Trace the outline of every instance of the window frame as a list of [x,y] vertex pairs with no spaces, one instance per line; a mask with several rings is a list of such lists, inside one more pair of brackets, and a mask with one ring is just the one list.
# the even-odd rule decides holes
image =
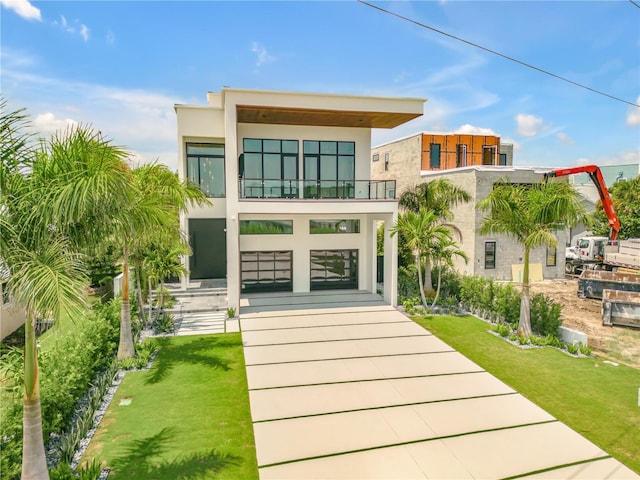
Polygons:
[[[441,169],[441,143],[430,143],[429,158],[429,165],[430,169]],[[436,163],[437,160],[437,165]]]
[[[225,143],[222,143],[185,142],[185,159],[186,173],[185,177],[190,180],[200,188],[206,196],[208,198],[226,198],[226,159],[225,161],[226,152]],[[221,194],[210,194],[210,192],[205,192],[202,187],[202,159],[216,160],[220,160],[222,168],[222,190]],[[222,155],[218,154],[195,154],[189,153],[189,147],[222,147],[223,152]],[[190,165],[190,160],[197,160],[198,178],[196,182],[190,175],[191,170]]]
[[[304,198],[355,198],[356,147],[356,141],[328,140],[303,140],[302,154],[303,160],[303,171],[305,191]],[[347,160],[351,173],[350,178],[341,178],[341,168]],[[336,178],[324,178],[323,172],[328,170],[334,170],[331,176]],[[351,146],[352,153],[341,151],[345,146]],[[310,170],[310,165],[314,165],[314,173],[312,177]],[[330,162],[335,161],[335,168]],[[331,146],[335,147],[332,152]],[[335,186],[330,185],[335,182]],[[310,148],[314,146],[318,148]]]
[[[546,266],[549,267],[553,267],[557,266],[557,247],[554,248],[547,246],[546,251]],[[553,263],[550,263],[550,258],[552,258]]]
[[[494,239],[493,241],[485,241],[484,246],[484,270],[495,270],[497,261],[497,243]],[[494,252],[490,252],[488,248],[491,244]],[[489,260],[491,254],[492,256],[492,261]]]

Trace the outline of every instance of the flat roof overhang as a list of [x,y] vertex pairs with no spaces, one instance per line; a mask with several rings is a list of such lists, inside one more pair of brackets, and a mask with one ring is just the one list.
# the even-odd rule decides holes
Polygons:
[[361,111],[330,109],[320,109],[266,106],[237,105],[237,123],[294,125],[315,126],[350,127],[375,128],[393,128],[398,126],[422,115],[422,112],[397,112]]

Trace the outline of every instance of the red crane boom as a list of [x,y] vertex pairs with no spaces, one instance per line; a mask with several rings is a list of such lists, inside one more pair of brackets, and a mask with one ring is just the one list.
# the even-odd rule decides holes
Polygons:
[[572,167],[554,170],[544,174],[545,182],[548,177],[558,177],[581,173],[587,173],[595,185],[598,191],[603,208],[607,217],[610,228],[610,240],[617,240],[620,229],[620,223],[600,169],[595,165],[584,165],[586,166]]

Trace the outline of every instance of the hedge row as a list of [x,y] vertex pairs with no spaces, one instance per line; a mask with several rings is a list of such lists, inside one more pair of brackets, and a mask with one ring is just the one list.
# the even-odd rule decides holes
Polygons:
[[[51,349],[39,356],[42,417],[44,437],[46,442],[51,433],[58,433],[64,430],[74,413],[77,402],[85,393],[98,373],[108,367],[112,361],[119,337],[120,300],[113,300],[106,304],[96,304],[91,312],[88,312],[85,318],[77,319],[72,334],[60,335]],[[0,422],[0,470],[4,479],[20,478],[22,446],[22,408],[21,395],[17,395],[12,405],[3,405],[3,417]]]

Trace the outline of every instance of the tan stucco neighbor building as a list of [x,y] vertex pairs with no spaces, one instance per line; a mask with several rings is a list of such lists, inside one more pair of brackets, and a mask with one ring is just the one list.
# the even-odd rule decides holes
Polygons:
[[[386,226],[384,248],[384,300],[393,306],[396,302],[397,239],[388,232],[397,218],[396,181],[372,180],[370,169],[371,129],[395,127],[422,115],[425,99],[377,97],[249,90],[224,87],[220,93],[209,93],[204,106],[176,105],[178,137],[178,171],[180,178],[189,178],[199,185],[212,201],[212,206],[193,208],[181,217],[181,227],[189,233],[193,254],[185,262],[192,279],[227,278],[228,307],[238,308],[242,294],[259,291],[309,292],[314,290],[355,289],[376,292],[376,226],[380,221]],[[184,287],[190,278],[183,278]]]
[[[456,270],[461,273],[505,280],[520,280],[517,266],[523,263],[523,247],[514,240],[504,235],[480,235],[479,231],[483,223],[483,213],[474,206],[491,192],[495,183],[504,180],[520,184],[533,184],[543,182],[543,170],[531,167],[495,166],[472,166],[437,172],[422,172],[420,178],[422,182],[427,182],[440,178],[446,178],[453,184],[463,188],[472,196],[473,200],[467,204],[459,205],[452,208],[454,218],[452,222],[460,231],[462,238],[459,244],[461,248],[470,257],[468,263],[458,259],[455,266]],[[563,230],[556,233],[557,249],[539,248],[531,252],[530,261],[532,268],[532,279],[541,277],[545,279],[564,278],[564,248],[567,241],[567,232]],[[565,177],[555,181],[566,181]]]

